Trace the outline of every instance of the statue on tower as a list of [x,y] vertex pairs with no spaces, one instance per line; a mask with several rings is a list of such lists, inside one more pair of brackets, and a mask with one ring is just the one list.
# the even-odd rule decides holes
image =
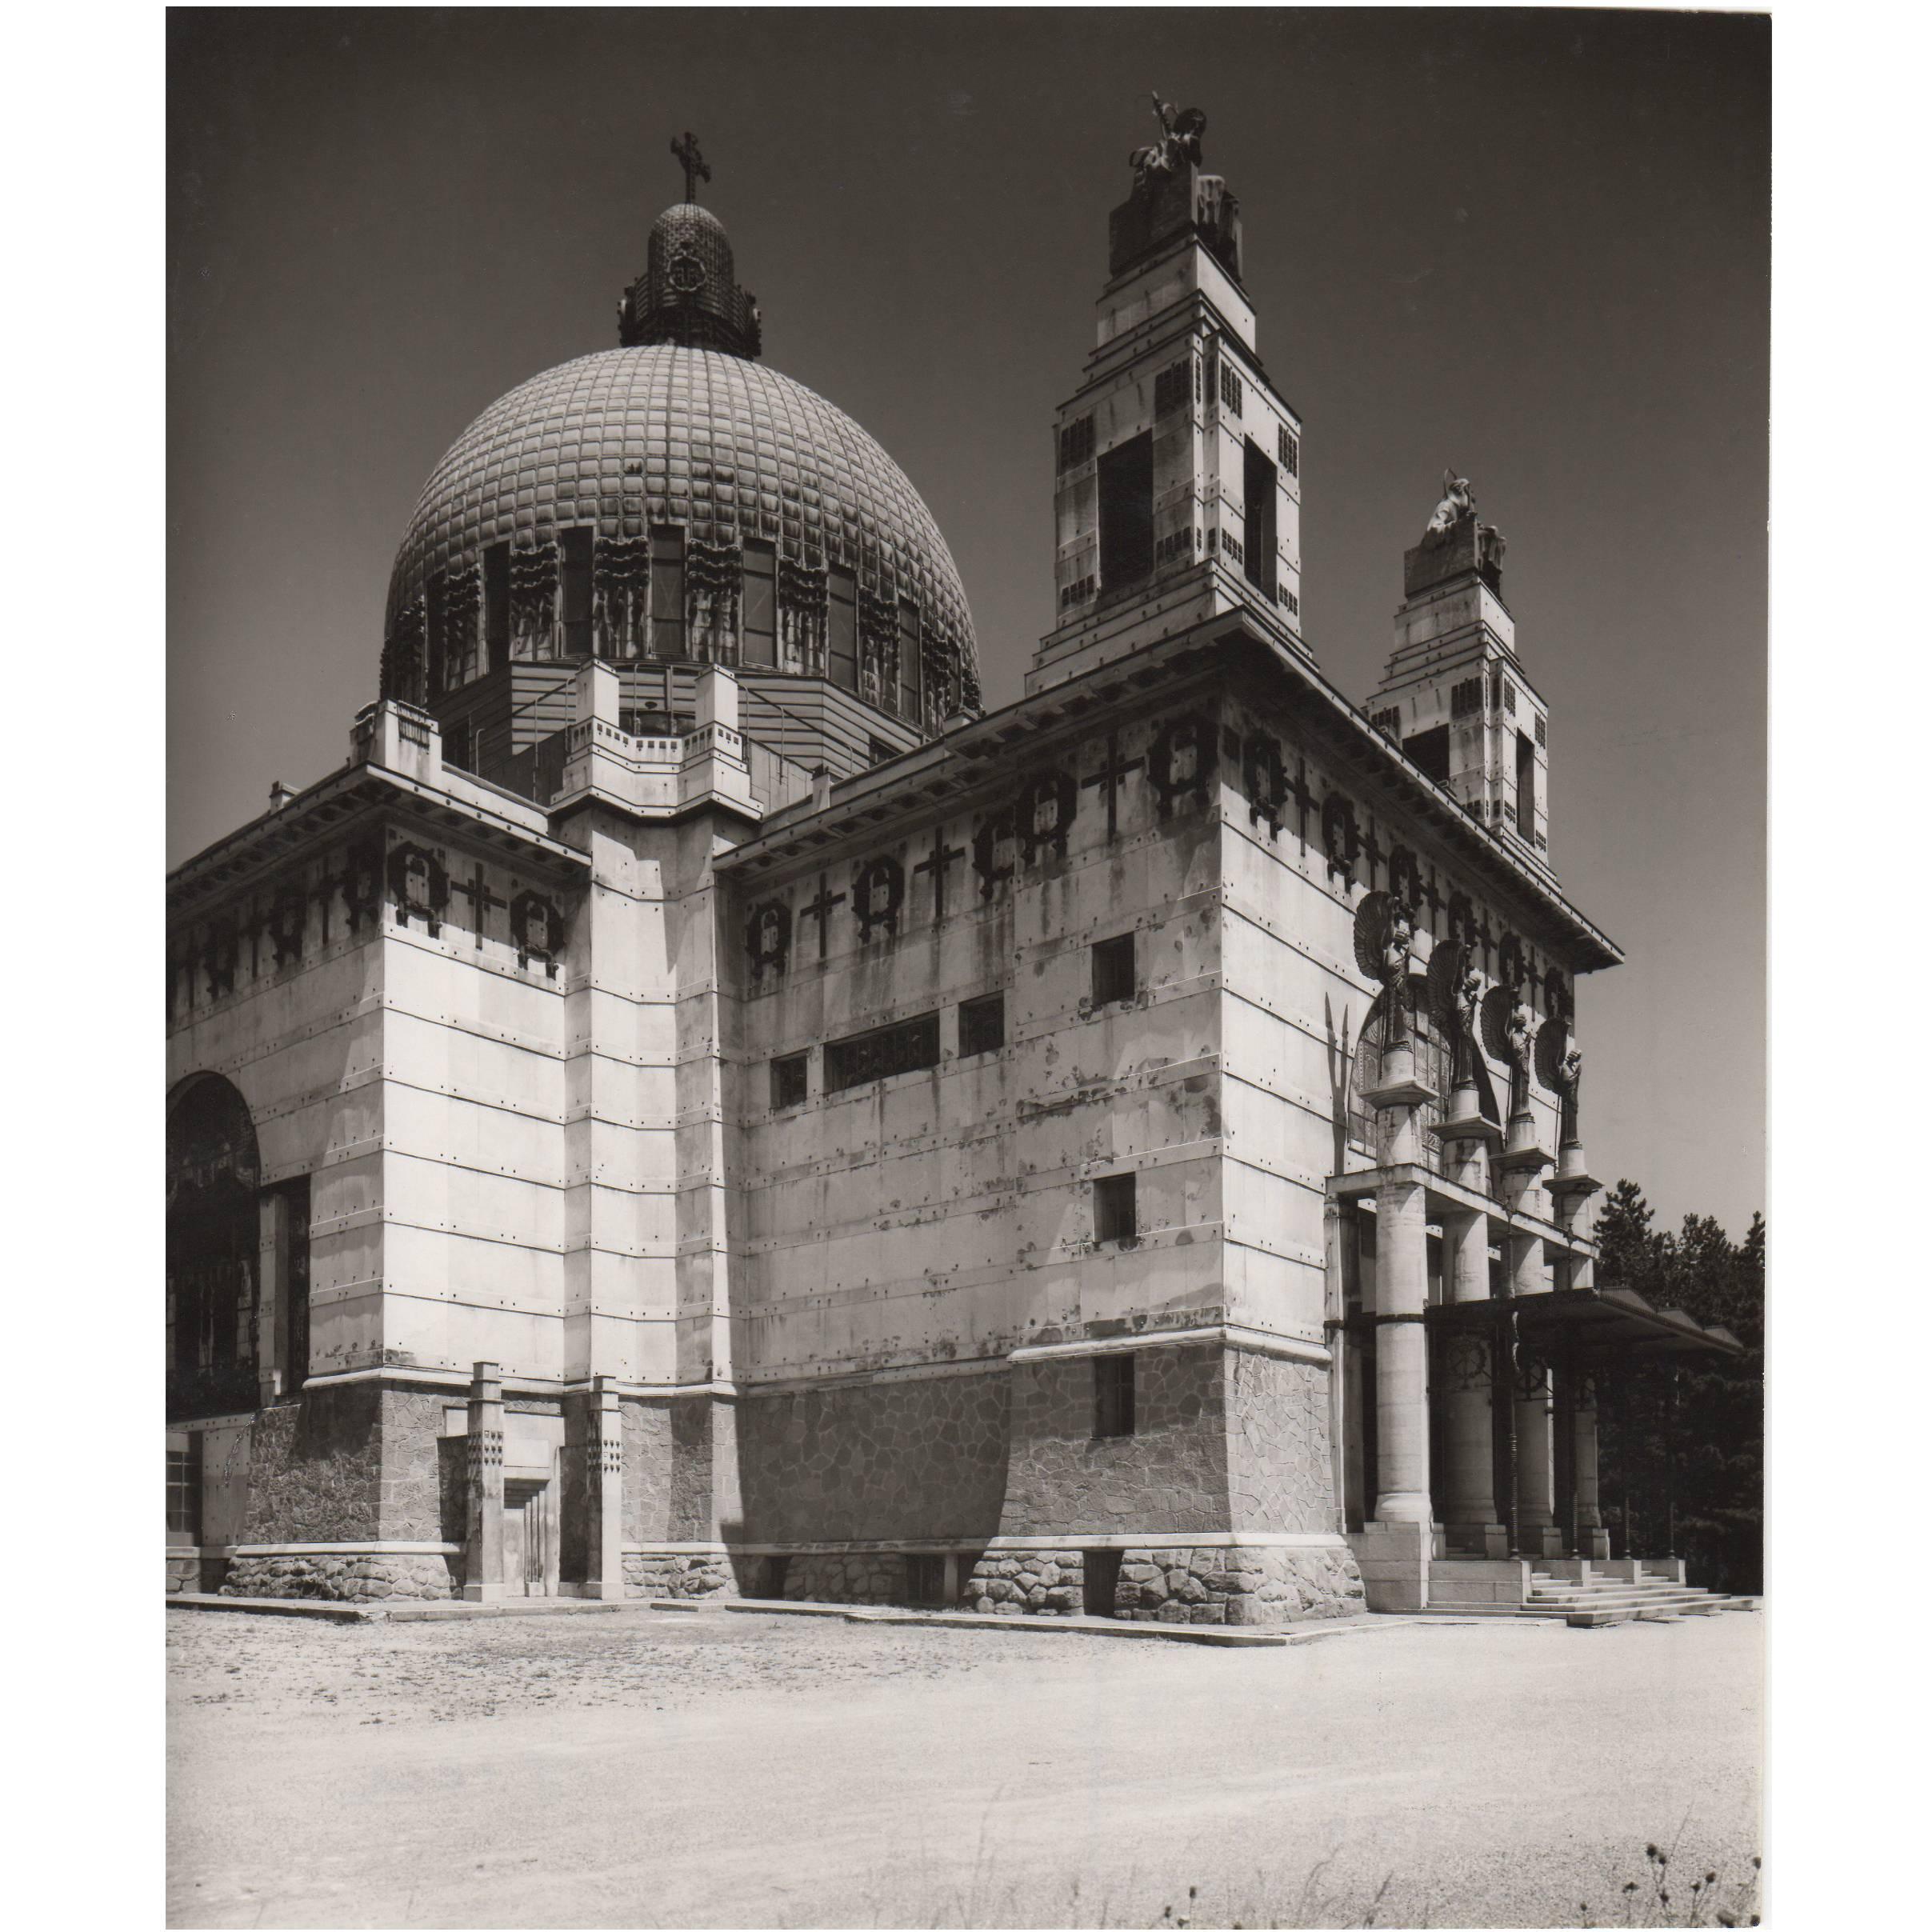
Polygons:
[[[1506,546],[1505,539],[1494,525],[1476,522],[1476,508],[1470,482],[1450,469],[1443,473],[1442,494],[1426,528],[1422,543],[1425,548],[1460,542],[1466,544],[1478,568],[1500,595],[1500,570]],[[1465,525],[1473,525],[1473,530],[1465,534]]]
[[1151,92],[1153,110],[1162,131],[1158,142],[1134,150],[1129,159],[1142,182],[1154,174],[1174,173],[1189,162],[1198,166],[1202,160],[1201,138],[1207,126],[1206,113],[1196,107],[1178,111],[1173,103],[1162,101],[1157,90]]

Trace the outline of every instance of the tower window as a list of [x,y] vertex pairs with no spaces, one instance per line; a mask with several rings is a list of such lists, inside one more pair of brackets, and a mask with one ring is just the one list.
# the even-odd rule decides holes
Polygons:
[[1538,714],[1534,719],[1534,736],[1536,743],[1539,747],[1546,746],[1546,720],[1542,715]]
[[1371,715],[1370,722],[1373,727],[1391,739],[1398,737],[1401,718],[1400,707],[1390,707],[1376,712]]
[[1219,365],[1219,394],[1222,406],[1237,418],[1242,414],[1243,386],[1238,376],[1224,359]]
[[1092,1002],[1098,1006],[1134,998],[1137,990],[1134,934],[1129,933],[1094,944],[1091,950]]
[[1520,834],[1526,841],[1533,836],[1534,827],[1534,789],[1535,749],[1534,741],[1529,735],[1518,731],[1516,739],[1516,820]]
[[591,577],[594,533],[589,526],[579,525],[565,527],[560,533],[562,607],[564,650],[566,655],[586,657],[592,654],[591,618]]
[[775,1111],[802,1104],[807,1098],[807,1054],[800,1053],[774,1059],[771,1063],[772,1086],[771,1105]]
[[1135,1353],[1130,1351],[1094,1356],[1094,1435],[1098,1438],[1130,1437],[1135,1434]]
[[1090,414],[1064,425],[1059,433],[1058,469],[1062,474],[1092,458],[1095,448],[1094,418]]
[[654,527],[650,533],[650,595],[652,647],[654,654],[662,659],[678,660],[685,656],[684,596],[684,537],[680,528]]
[[1194,386],[1190,379],[1192,357],[1172,365],[1156,374],[1154,386],[1154,409],[1158,416],[1187,406]]
[[923,670],[918,607],[909,600],[901,599],[898,607],[898,708],[901,715],[916,722],[922,722],[923,709]]
[[830,674],[834,682],[847,690],[855,690],[858,686],[858,662],[856,580],[850,571],[833,568],[827,574],[827,646]]
[[1440,725],[1406,738],[1402,744],[1404,753],[1425,774],[1440,783],[1446,783],[1450,770],[1450,736],[1447,725]]
[[770,542],[750,539],[744,546],[745,563],[742,662],[748,666],[771,666],[776,664],[775,549]]
[[486,547],[482,556],[483,614],[486,665],[493,670],[508,661],[510,642],[510,546],[506,541]]
[[1103,591],[1114,591],[1146,578],[1154,565],[1153,448],[1151,432],[1143,432],[1101,455],[1098,466],[1101,583]]
[[1278,426],[1278,454],[1281,468],[1289,475],[1298,477],[1299,442],[1297,435],[1284,426]]
[[1482,710],[1483,684],[1480,677],[1463,681],[1453,686],[1450,692],[1450,708],[1452,718],[1459,718],[1479,713]]
[[1276,575],[1278,472],[1275,466],[1252,440],[1244,442],[1243,481],[1244,484],[1243,527],[1244,570],[1248,579],[1272,598]]
[[962,1058],[1000,1050],[1005,1044],[1004,994],[996,994],[962,1003],[959,1010],[960,1053]]

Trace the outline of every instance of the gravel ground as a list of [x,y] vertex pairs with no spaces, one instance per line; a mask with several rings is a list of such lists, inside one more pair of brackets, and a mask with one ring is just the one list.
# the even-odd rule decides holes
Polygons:
[[[1726,1906],[1757,1848],[1763,1622],[1739,1615],[1585,1632],[1532,1622],[1385,1626],[1288,1650],[1235,1651],[1077,1635],[856,1625],[819,1618],[649,1612],[361,1627],[178,1610],[170,1613],[170,1924],[181,1926],[978,1926],[1229,1924],[1501,1926],[1686,1922],[1690,1881],[1716,1870]],[[1645,1845],[1674,1846],[1669,1907],[1657,1905]]]

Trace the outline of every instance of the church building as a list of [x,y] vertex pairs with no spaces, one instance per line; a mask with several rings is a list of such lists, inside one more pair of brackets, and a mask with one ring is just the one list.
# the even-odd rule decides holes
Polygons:
[[1093,351],[1055,425],[1056,617],[1013,704],[984,709],[969,602],[942,533],[905,473],[849,416],[761,361],[761,321],[686,137],[686,198],[658,217],[609,347],[533,377],[482,414],[433,471],[396,556],[374,700],[353,714],[346,763],[183,863],[168,880],[168,1588],[260,1598],[779,1598],[1252,1625],[1434,1606],[1516,1609],[1544,1578],[1682,1576],[1663,1552],[1622,1548],[1598,1506],[1596,1417],[1638,1355],[1735,1345],[1595,1276],[1579,1109],[1578,986],[1621,955],[1562,891],[1550,861],[1550,723],[1504,599],[1503,541],[1454,475],[1406,556],[1386,674],[1360,706],[1330,683],[1302,629],[1303,424],[1262,360],[1236,197],[1201,164],[1202,115],[1165,114],[1111,222]]

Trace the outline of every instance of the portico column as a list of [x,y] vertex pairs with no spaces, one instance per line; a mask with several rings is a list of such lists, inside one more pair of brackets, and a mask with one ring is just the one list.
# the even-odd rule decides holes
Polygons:
[[1408,951],[1412,930],[1406,910],[1392,902],[1384,942],[1384,1042],[1378,1078],[1364,1097],[1376,1110],[1380,1182],[1377,1190],[1376,1358],[1377,1482],[1374,1518],[1355,1543],[1369,1607],[1380,1611],[1426,1608],[1434,1537],[1430,1485],[1427,1352],[1424,1322],[1427,1298],[1427,1246],[1419,1109],[1438,1096],[1418,1074],[1406,1019]]
[[494,1362],[480,1362],[474,1364],[467,1415],[467,1534],[463,1600],[487,1603],[500,1600],[503,1594],[503,1412],[500,1370]]
[[1606,1562],[1610,1556],[1610,1537],[1601,1512],[1598,1470],[1597,1386],[1594,1372],[1581,1371],[1576,1378],[1574,1414],[1577,1555]]
[[[1527,1346],[1519,1344],[1514,1390],[1516,1423],[1517,1521],[1521,1554],[1534,1557],[1561,1555],[1562,1540],[1554,1512],[1554,1477],[1550,1370],[1547,1359]],[[1508,1238],[1511,1290],[1517,1301],[1548,1291],[1543,1273],[1543,1243],[1540,1237],[1514,1230]]]

